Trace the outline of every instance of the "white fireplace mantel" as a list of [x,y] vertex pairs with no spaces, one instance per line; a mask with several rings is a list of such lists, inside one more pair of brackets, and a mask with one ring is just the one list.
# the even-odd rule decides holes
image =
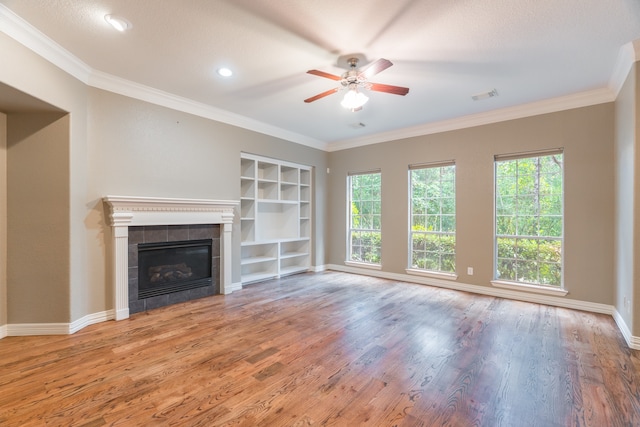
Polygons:
[[113,282],[115,319],[119,320],[129,318],[128,285],[128,227],[133,226],[164,225],[214,224],[221,224],[220,285],[221,293],[226,294],[231,292],[232,251],[231,244],[232,225],[234,218],[234,210],[239,205],[239,201],[219,200],[164,198],[121,196],[107,196],[102,199],[109,209],[108,220],[113,229],[112,237],[113,249],[113,268],[114,278]]

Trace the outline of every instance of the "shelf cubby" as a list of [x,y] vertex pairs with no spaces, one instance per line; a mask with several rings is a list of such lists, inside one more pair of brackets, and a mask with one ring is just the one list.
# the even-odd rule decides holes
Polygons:
[[256,162],[252,159],[242,158],[241,161],[241,178],[255,179],[255,168]]
[[256,194],[255,191],[256,187],[255,184],[255,180],[246,178],[241,178],[241,198],[255,198]]
[[274,163],[269,163],[262,161],[258,161],[258,179],[261,180],[278,181],[278,165]]
[[281,166],[280,181],[283,183],[289,183],[294,185],[298,185],[298,173],[299,169],[297,168],[286,166]]
[[278,186],[277,182],[273,181],[258,181],[258,199],[265,200],[278,200]]
[[281,187],[280,198],[281,200],[290,201],[297,201],[299,196],[298,197],[299,190],[298,186],[294,184],[286,183],[281,183]]

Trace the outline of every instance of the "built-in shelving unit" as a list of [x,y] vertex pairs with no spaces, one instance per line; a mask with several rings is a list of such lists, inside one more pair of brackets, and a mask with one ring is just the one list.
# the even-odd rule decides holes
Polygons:
[[312,188],[310,167],[289,162],[243,153],[241,157],[241,250],[242,284],[306,271],[310,268],[311,232],[311,198]]

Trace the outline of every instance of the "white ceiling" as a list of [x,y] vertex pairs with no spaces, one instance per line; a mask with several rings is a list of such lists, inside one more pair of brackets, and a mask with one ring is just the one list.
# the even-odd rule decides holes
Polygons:
[[[427,130],[443,124],[496,111],[507,111],[561,99],[604,100],[615,95],[612,81],[622,46],[640,38],[640,0],[270,0],[0,0],[4,17],[15,14],[27,22],[85,64],[90,71],[89,83],[99,87],[119,87],[121,92],[150,93],[196,108],[213,118],[321,148],[380,141]],[[359,113],[346,110],[340,106],[341,92],[306,105],[302,100],[337,86],[337,82],[305,73],[312,68],[340,75],[344,70],[335,66],[339,54],[362,53],[370,60],[389,58],[395,65],[370,79],[375,82],[410,87],[407,97],[369,91],[370,100]],[[124,34],[113,31],[103,19],[109,13],[127,18],[134,27]],[[471,95],[497,89],[499,97],[473,102]],[[236,74],[227,80],[218,76],[215,70],[223,65],[232,68]]]

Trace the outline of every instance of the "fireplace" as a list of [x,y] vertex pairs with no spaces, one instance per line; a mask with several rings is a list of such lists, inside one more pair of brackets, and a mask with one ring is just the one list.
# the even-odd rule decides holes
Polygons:
[[221,228],[219,224],[192,224],[188,225],[169,225],[135,226],[129,227],[128,268],[128,307],[130,313],[136,313],[217,294],[221,292],[220,275],[220,238]]
[[211,255],[212,239],[205,240],[147,243],[138,244],[138,299],[142,299],[212,285],[212,259]]
[[[105,196],[103,200],[107,209],[108,222],[112,227],[111,253],[113,285],[112,289],[114,302],[113,317],[117,320],[127,319],[131,313],[167,304],[155,305],[165,301],[169,304],[181,301],[185,294],[195,297],[216,294],[228,294],[242,287],[240,283],[234,284],[231,279],[232,255],[231,241],[234,212],[239,205],[239,201],[229,200],[187,199],[128,196]],[[189,240],[213,239],[212,252],[212,285],[152,297],[142,300],[138,300],[138,261],[137,244]],[[213,226],[213,235],[206,236],[195,230],[203,224]]]

